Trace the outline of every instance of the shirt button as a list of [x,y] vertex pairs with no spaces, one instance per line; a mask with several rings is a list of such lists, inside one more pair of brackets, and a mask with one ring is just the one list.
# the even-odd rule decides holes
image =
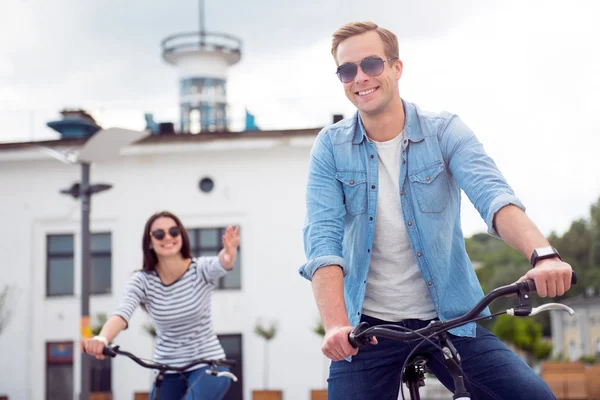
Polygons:
[[430,177],[426,177],[426,181],[430,181]]
[[374,185],[372,185],[371,188],[374,189],[377,187]]
[[405,192],[403,191],[401,192],[400,193],[401,196],[405,194]]
[[370,219],[372,222],[373,218],[374,217],[369,217],[369,221]]
[[412,222],[408,222],[408,226],[412,226]]
[[370,155],[370,158],[373,159],[374,157],[374,155]]
[[422,253],[419,252],[418,254],[417,252],[417,256],[420,257],[422,256]]
[[351,185],[355,184],[354,183],[353,179],[352,181],[351,179],[349,183],[351,184],[349,185]]
[[432,281],[428,281],[428,285],[431,286],[432,285]]
[[370,252],[370,249],[366,250],[369,252]]

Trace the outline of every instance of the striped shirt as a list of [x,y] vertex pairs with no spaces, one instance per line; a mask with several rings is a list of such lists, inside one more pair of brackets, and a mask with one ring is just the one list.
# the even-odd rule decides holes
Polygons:
[[[123,318],[128,324],[131,317],[138,306],[142,304],[152,319],[157,334],[154,356],[155,362],[176,366],[182,366],[196,359],[225,359],[225,353],[212,327],[211,310],[211,292],[215,288],[219,278],[227,273],[216,256],[194,258],[185,273],[174,282],[168,285],[163,284],[156,272],[136,272],[126,286],[123,300],[114,314]],[[198,368],[203,365],[199,365],[192,368]]]

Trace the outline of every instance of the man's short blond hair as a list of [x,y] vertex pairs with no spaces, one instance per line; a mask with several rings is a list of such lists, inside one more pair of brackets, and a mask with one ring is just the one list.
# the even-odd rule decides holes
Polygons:
[[351,22],[344,25],[335,32],[332,37],[332,45],[331,52],[337,65],[337,50],[340,43],[348,38],[368,32],[372,31],[376,31],[379,35],[384,45],[385,54],[387,58],[399,57],[399,49],[397,36],[389,30],[380,27],[376,24],[372,22]]

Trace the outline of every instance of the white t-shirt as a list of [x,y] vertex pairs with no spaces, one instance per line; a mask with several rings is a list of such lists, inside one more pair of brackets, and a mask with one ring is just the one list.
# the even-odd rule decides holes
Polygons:
[[363,314],[380,319],[393,322],[408,319],[418,319],[427,320],[437,317],[433,301],[413,255],[402,213],[399,184],[400,178],[401,148],[403,137],[402,133],[389,141],[379,142],[369,139],[376,146],[378,157],[378,193],[373,246],[363,309]]

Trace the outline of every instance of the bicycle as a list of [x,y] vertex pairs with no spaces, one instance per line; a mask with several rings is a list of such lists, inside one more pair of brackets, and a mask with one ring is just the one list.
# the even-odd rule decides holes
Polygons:
[[[549,303],[533,308],[530,297],[528,293],[536,291],[534,280],[528,280],[496,288],[483,297],[477,305],[464,315],[444,322],[435,320],[422,329],[414,330],[390,324],[385,324],[369,327],[368,322],[363,322],[356,326],[349,335],[349,343],[356,348],[369,344],[373,336],[402,341],[409,341],[421,338],[423,339],[409,354],[401,368],[400,387],[402,399],[405,400],[403,384],[407,385],[412,400],[420,400],[419,388],[425,386],[425,373],[430,372],[427,368],[427,359],[422,355],[415,352],[426,340],[441,350],[446,367],[453,379],[455,389],[453,395],[453,400],[470,400],[471,396],[466,389],[464,373],[462,369],[460,356],[448,337],[447,331],[467,323],[494,317],[503,314],[521,317],[532,316],[544,311],[555,310],[562,310],[574,316],[574,310],[564,304],[556,303]],[[500,297],[517,294],[519,298],[519,305],[515,308],[497,312],[487,316],[478,316],[492,301]],[[572,284],[576,284],[576,278],[573,273]],[[433,343],[432,338],[440,344]]]
[[[172,371],[180,373],[182,377],[186,380],[189,392],[191,387],[190,383],[182,373],[195,366],[202,364],[206,364],[210,365],[210,369],[205,370],[207,374],[218,377],[225,377],[230,379],[234,382],[237,382],[237,377],[232,373],[228,371],[218,371],[216,368],[220,366],[234,367],[235,361],[224,359],[209,360],[205,359],[197,359],[181,367],[176,367],[153,362],[147,362],[126,351],[120,350],[120,346],[116,345],[109,345],[103,349],[103,355],[113,357],[117,355],[122,355],[128,357],[141,366],[150,369],[154,369],[159,371],[155,379],[155,392],[156,394],[152,400],[160,400],[160,388],[164,378],[164,374],[168,371]],[[194,398],[194,394],[192,390],[192,399]],[[184,398],[188,391],[183,395]]]

